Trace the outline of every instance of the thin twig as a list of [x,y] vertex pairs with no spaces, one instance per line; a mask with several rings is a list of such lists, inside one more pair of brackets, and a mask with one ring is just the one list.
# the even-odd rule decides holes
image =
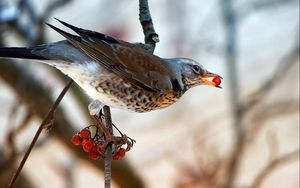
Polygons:
[[20,163],[16,172],[13,176],[9,185],[8,188],[11,188],[14,184],[22,169],[32,150],[42,131],[45,127],[45,126],[49,124],[50,120],[51,122],[55,112],[55,111],[66,93],[72,84],[74,80],[70,80],[66,86],[64,88],[52,106],[42,122],[37,131],[30,145]]
[[299,150],[297,150],[290,153],[286,154],[285,155],[274,160],[265,167],[256,177],[252,184],[251,188],[259,188],[267,176],[273,172],[274,172],[275,169],[282,166],[291,161],[299,159]]

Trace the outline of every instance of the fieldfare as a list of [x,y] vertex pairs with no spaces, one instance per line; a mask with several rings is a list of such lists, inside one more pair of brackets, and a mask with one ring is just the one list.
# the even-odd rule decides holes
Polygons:
[[[0,57],[28,59],[36,60],[47,64],[56,68],[74,80],[91,98],[111,107],[121,108],[137,112],[146,112],[167,107],[177,101],[188,89],[198,85],[207,85],[219,87],[221,77],[208,71],[200,64],[192,59],[184,58],[161,58],[149,52],[143,48],[137,45],[113,38],[104,34],[76,27],[65,22],[58,20],[58,21],[79,35],[74,35],[64,31],[50,24],[46,24],[65,37],[67,40],[26,48],[20,47],[0,48]],[[210,78],[216,78],[212,81]]]

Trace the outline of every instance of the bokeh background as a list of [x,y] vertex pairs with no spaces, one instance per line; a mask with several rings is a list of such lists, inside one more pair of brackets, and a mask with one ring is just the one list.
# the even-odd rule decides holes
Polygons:
[[[164,57],[182,56],[197,60],[209,70],[223,76],[223,89],[207,87],[198,87],[190,90],[175,104],[168,108],[148,113],[140,114],[112,109],[113,121],[124,133],[138,141],[124,159],[113,163],[113,187],[140,188],[209,188],[230,187],[299,188],[299,0],[241,0],[237,1],[221,0],[216,1],[194,0],[149,0],[150,9],[156,31],[161,37],[154,54]],[[0,46],[27,46],[63,40],[62,36],[45,26],[45,22],[60,26],[53,18],[58,18],[77,26],[101,32],[131,42],[142,42],[144,37],[138,18],[138,1],[121,0],[0,0]],[[0,187],[6,187],[42,119],[55,99],[66,83],[67,78],[53,68],[35,62],[0,59]],[[88,115],[87,106],[90,100],[75,84],[63,100],[61,107],[56,113],[54,127],[48,131],[44,131],[37,145],[30,156],[15,187],[60,188],[103,187],[103,161],[93,161],[77,147],[71,145],[70,136],[92,122]]]

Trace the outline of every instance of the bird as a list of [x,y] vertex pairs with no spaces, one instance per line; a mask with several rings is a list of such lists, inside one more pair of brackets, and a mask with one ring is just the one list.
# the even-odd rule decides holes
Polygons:
[[[164,108],[174,104],[189,89],[199,85],[207,85],[221,88],[219,85],[222,77],[205,69],[202,65],[194,60],[187,58],[162,58],[155,55],[138,45],[121,40],[112,37],[98,32],[80,28],[60,20],[56,19],[60,23],[74,32],[74,34],[65,31],[51,24],[45,23],[51,28],[63,36],[65,40],[40,45],[32,47],[8,47],[0,48],[0,58],[16,58],[33,60],[47,64],[58,69],[63,73],[75,81],[93,100],[97,100],[106,105],[115,108],[123,109],[135,112],[147,112]],[[210,80],[212,78],[217,79],[217,82]]]

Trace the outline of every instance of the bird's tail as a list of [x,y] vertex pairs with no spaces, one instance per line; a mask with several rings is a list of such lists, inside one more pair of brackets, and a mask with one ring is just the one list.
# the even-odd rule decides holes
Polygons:
[[16,47],[8,47],[6,48],[0,48],[0,58],[13,58],[26,59],[43,60],[48,60],[45,57],[37,55],[37,54],[32,53],[32,48]]

